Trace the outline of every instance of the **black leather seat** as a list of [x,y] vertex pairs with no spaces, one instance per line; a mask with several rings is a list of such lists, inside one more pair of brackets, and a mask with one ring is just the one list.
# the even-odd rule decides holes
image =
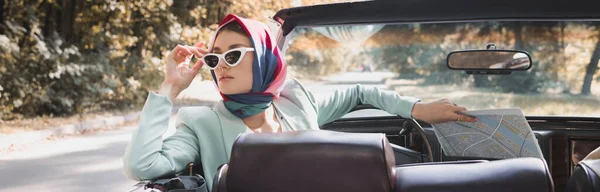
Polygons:
[[467,161],[409,164],[396,167],[392,148],[383,134],[345,133],[319,130],[315,131],[283,132],[285,133],[241,134],[233,145],[230,162],[220,167],[213,183],[213,192],[272,192],[276,191],[299,192],[328,192],[332,191],[359,192],[367,191],[372,192],[478,192],[482,191],[491,192],[554,192],[553,183],[546,164],[542,159],[532,158],[522,158],[493,161]]
[[395,175],[395,161],[393,151],[384,134],[346,133],[320,130],[316,131],[304,131],[277,133],[247,134],[240,135],[233,145],[230,162],[220,167],[213,184],[212,192],[278,192],[282,191],[291,192],[330,192],[334,191],[355,192],[391,192],[396,182]]
[[599,175],[600,171],[600,148],[597,148],[585,157],[575,168],[568,182],[566,191],[571,192],[600,192],[600,179]]
[[535,158],[516,158],[489,162],[481,161],[466,161],[416,164],[397,167],[396,172],[397,181],[395,191],[398,192],[479,192],[483,191],[488,192],[553,192],[554,188],[552,179],[546,164],[543,160]]

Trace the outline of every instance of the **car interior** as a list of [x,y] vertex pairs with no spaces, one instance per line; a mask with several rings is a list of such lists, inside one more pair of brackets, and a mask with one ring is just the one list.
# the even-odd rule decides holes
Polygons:
[[[522,158],[502,159],[447,156],[443,151],[431,125],[411,119],[393,116],[343,118],[320,127],[321,131],[312,131],[271,134],[241,134],[233,146],[230,162],[220,167],[211,191],[218,192],[261,191],[396,191],[400,192],[481,191],[545,192],[549,191],[600,192],[600,117],[548,116],[525,116],[534,133],[543,154],[543,158]],[[501,4],[490,1],[464,0],[452,1],[432,0],[428,1],[369,1],[298,7],[281,10],[273,17],[281,27],[279,44],[283,45],[288,34],[296,27],[338,24],[373,23],[443,22],[485,20],[556,20],[575,19],[600,20],[600,13],[597,9],[599,2],[584,0],[571,1],[555,0],[546,1],[532,0],[506,0]],[[358,105],[355,110],[377,110],[369,105]],[[360,12],[377,14],[355,14]]]
[[600,156],[600,148],[597,148],[586,156],[583,160],[578,163],[574,169],[570,178],[567,185],[567,191],[581,192],[585,191],[594,192],[600,191],[600,181],[597,179],[600,178],[598,174],[600,166],[598,159]]
[[435,162],[397,165],[391,146],[383,134],[371,133],[348,133],[318,130],[316,131],[304,131],[273,134],[243,134],[236,141],[232,150],[232,156],[229,163],[221,166],[213,184],[213,192],[270,191],[390,191],[402,192],[406,191],[417,192],[456,191],[484,191],[545,192],[554,190],[553,183],[547,165],[542,158],[520,158],[492,161],[482,160]]

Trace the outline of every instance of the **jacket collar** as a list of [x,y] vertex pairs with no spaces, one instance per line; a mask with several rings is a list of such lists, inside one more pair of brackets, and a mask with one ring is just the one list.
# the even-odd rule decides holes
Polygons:
[[[226,151],[228,161],[230,158],[231,152],[233,144],[239,135],[246,132],[253,132],[244,124],[243,120],[231,113],[225,106],[223,100],[219,100],[214,107],[215,110],[218,114],[221,126],[221,130],[224,144]],[[295,103],[287,98],[290,97],[294,97],[301,93],[292,91],[295,86],[289,86],[292,85],[298,85],[296,81],[286,81],[286,84],[281,92],[282,96],[285,95],[285,98],[280,98],[273,101],[273,106],[274,104],[277,109],[274,110],[283,110],[278,106],[286,105],[290,104],[287,102]],[[283,123],[283,121],[289,122],[292,120],[288,118],[282,121],[280,118],[280,123]],[[294,121],[291,123],[299,123]]]

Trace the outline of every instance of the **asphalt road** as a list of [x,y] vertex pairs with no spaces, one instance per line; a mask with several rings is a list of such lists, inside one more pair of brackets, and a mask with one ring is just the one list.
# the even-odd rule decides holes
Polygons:
[[122,164],[121,157],[124,153],[127,144],[135,127],[131,126],[114,131],[99,132],[95,134],[64,138],[52,141],[45,141],[29,145],[18,151],[7,154],[2,154],[0,158],[0,192],[50,191],[73,192],[88,191],[92,192],[99,191],[125,191],[137,182],[127,180],[122,172]]
[[[137,182],[128,180],[123,175],[121,158],[124,153],[127,144],[131,138],[131,133],[137,126],[128,126],[115,130],[98,132],[93,134],[69,137],[55,140],[44,141],[22,147],[20,150],[5,154],[0,154],[0,192],[45,191],[77,192],[84,191],[97,192],[116,191],[127,191]],[[333,91],[337,89],[347,87],[356,83],[360,83],[366,86],[372,86],[384,88],[383,79],[392,76],[392,73],[378,72],[368,73],[350,72],[332,76],[325,81],[319,82],[303,83],[312,91],[321,94]],[[169,133],[174,129],[172,125]]]

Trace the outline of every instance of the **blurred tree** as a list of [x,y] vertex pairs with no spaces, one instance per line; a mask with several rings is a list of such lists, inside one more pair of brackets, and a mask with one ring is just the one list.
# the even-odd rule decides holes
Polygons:
[[[289,0],[250,1],[236,0],[164,0],[130,1],[108,0],[104,1],[86,0],[77,1],[63,0],[24,0],[20,1],[0,0],[0,112],[0,119],[5,120],[42,115],[67,115],[82,112],[135,107],[143,104],[148,90],[157,89],[163,78],[163,56],[177,44],[192,44],[202,41],[208,42],[219,21],[229,13],[263,21],[280,9],[291,6]],[[203,69],[200,77],[209,78],[208,70]],[[313,0],[317,2],[329,2],[326,0]]]
[[593,76],[595,75],[598,68],[598,63],[600,59],[600,32],[597,31],[600,30],[600,26],[595,26],[597,35],[595,48],[593,50],[592,55],[588,64],[586,68],[585,77],[584,75],[583,84],[581,90],[581,94],[584,95],[589,95],[591,92],[591,87],[593,80]]
[[[491,87],[503,92],[526,93],[535,93],[550,90],[554,92],[569,93],[569,80],[574,78],[570,71],[577,59],[577,55],[566,57],[566,44],[575,45],[585,50],[587,46],[576,41],[587,41],[588,37],[581,39],[575,34],[583,34],[588,33],[571,22],[573,26],[568,26],[563,22],[491,22],[448,23],[442,24],[408,24],[388,25],[364,43],[362,53],[357,55],[370,55],[378,65],[380,69],[389,69],[397,73],[400,78],[423,78],[425,83],[438,84],[459,84],[470,81],[477,87]],[[516,72],[509,76],[476,76],[472,79],[460,72],[447,70],[445,60],[447,54],[454,50],[484,49],[488,43],[494,43],[500,49],[515,49],[528,51],[532,56],[534,61],[532,69],[526,72]],[[336,44],[325,44],[322,37],[318,35],[297,32],[295,40],[290,46],[288,54],[296,54],[294,47],[306,47],[312,51],[304,51],[303,57],[310,58],[336,58],[343,50],[337,50],[330,54],[326,53]],[[339,60],[333,59],[325,64],[318,60],[311,60],[312,65],[337,69],[335,65],[343,63],[343,59]],[[294,55],[291,60],[295,63],[300,56]],[[326,75],[322,73],[311,73],[307,74]],[[316,43],[307,43],[312,41]]]
[[[0,0],[0,88],[0,118],[4,120],[41,115],[67,115],[82,112],[135,107],[143,104],[149,90],[158,88],[163,76],[163,56],[177,44],[192,44],[202,41],[209,41],[220,20],[229,13],[263,21],[280,9],[294,5],[336,2],[341,0],[277,0],[259,1],[227,0],[164,0],[130,1],[108,0],[104,1],[86,0],[77,1],[61,0]],[[426,83],[474,83],[476,87],[499,87],[501,91],[527,93],[542,91],[563,81],[572,86],[581,87],[582,94],[590,94],[600,55],[600,37],[598,27],[590,23],[528,22],[510,26],[505,22],[473,22],[463,23],[388,25],[365,42],[357,53],[353,50],[346,50],[338,43],[309,29],[297,29],[286,55],[291,69],[318,76],[334,73],[363,62],[372,62],[380,68],[393,70],[403,78],[424,78]],[[512,48],[527,50],[534,58],[534,68],[528,72],[512,74],[510,78],[499,77],[477,77],[474,82],[463,73],[446,70],[445,57],[451,51],[469,49],[483,49],[487,43],[494,43],[501,48]],[[209,79],[208,70],[202,69],[200,77]],[[576,67],[585,62],[588,67]]]
[[497,76],[493,78],[493,82],[496,87],[505,92],[524,93],[538,93],[543,91],[542,87],[544,83],[550,81],[550,74],[546,73],[539,73],[545,71],[553,65],[558,62],[557,57],[560,53],[558,50],[559,42],[559,22],[514,22],[509,27],[514,36],[514,42],[513,49],[518,50],[523,50],[527,51],[532,55],[533,61],[531,69],[527,71],[515,71],[509,76]]

